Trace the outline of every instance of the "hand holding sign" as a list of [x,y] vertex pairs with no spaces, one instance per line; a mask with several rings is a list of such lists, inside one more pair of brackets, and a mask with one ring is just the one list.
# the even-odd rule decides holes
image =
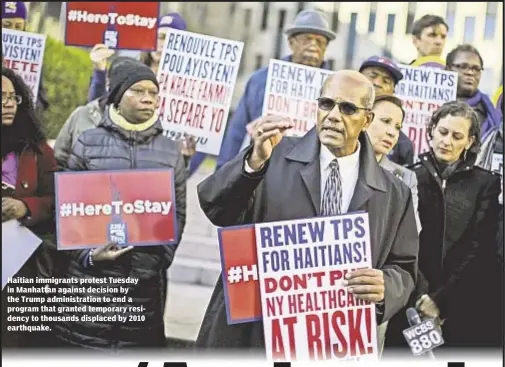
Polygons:
[[248,164],[252,169],[256,170],[263,166],[265,162],[269,159],[272,153],[273,149],[281,140],[285,131],[295,126],[288,120],[282,117],[270,115],[261,118],[255,125],[252,137],[254,144],[253,152],[248,160]]
[[102,44],[96,44],[93,48],[90,53],[90,58],[93,64],[95,69],[104,71],[106,68],[108,58],[114,54],[114,50],[109,49],[106,45]]
[[349,292],[355,295],[359,299],[376,303],[378,303],[384,300],[384,290],[385,292],[383,272],[377,269],[360,269],[346,274],[346,280],[344,284],[349,287]]
[[10,198],[2,198],[2,222],[4,222],[13,219],[19,219],[25,216],[27,212],[27,208],[25,204],[21,201],[16,199]]
[[134,246],[129,246],[125,248],[119,248],[115,243],[110,243],[105,246],[92,250],[91,256],[94,263],[95,262],[115,260],[123,254],[132,250]]

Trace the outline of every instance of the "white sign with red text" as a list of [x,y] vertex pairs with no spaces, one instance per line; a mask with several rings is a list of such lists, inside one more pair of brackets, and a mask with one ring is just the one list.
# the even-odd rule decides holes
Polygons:
[[323,83],[332,72],[327,70],[279,60],[271,59],[269,65],[264,97],[262,116],[271,114],[287,118],[294,123],[294,128],[288,130],[285,135],[296,136],[303,136],[307,132],[314,127],[317,121],[317,114],[318,108],[317,103]]
[[195,137],[197,151],[213,155],[219,154],[228,116],[243,49],[244,43],[170,28],[167,34],[158,70],[158,78],[160,89],[160,100],[159,115],[167,137],[177,140],[183,137],[185,133]]
[[2,46],[3,66],[12,70],[23,78],[24,82],[28,85],[32,92],[35,103],[37,98],[41,76],[41,71],[43,63],[46,35],[2,28]]
[[438,68],[424,67],[418,67],[403,65],[399,65],[404,77],[396,86],[395,95],[402,100],[405,113],[405,118],[403,123],[402,130],[412,142],[414,147],[414,160],[416,161],[419,154],[426,152],[429,148],[427,136],[427,127],[433,113],[444,103],[456,100],[458,75],[456,72],[442,70]]
[[367,301],[358,300],[344,285],[344,278],[347,272],[363,268],[371,268],[371,250],[368,213],[354,213],[345,215],[255,224],[257,255],[265,342],[268,360],[374,360],[378,359],[377,330],[375,312],[375,306]]

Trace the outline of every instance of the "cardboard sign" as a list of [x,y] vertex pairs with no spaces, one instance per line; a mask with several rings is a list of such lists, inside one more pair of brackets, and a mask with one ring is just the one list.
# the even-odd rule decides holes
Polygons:
[[140,246],[165,245],[177,244],[178,232],[175,211],[174,173],[172,169],[159,170],[141,169],[129,171],[97,171],[59,172],[55,174],[57,242],[59,250],[69,250],[100,247],[112,242],[122,245]]
[[196,151],[213,155],[219,155],[226,126],[243,49],[243,43],[236,41],[213,37],[200,34],[172,29],[167,32],[158,72],[158,78],[160,89],[160,99],[159,115],[167,137],[176,140],[183,138],[185,134],[193,135],[196,140]]
[[458,75],[456,72],[442,70],[438,68],[428,67],[416,67],[403,65],[399,65],[403,73],[404,77],[397,85],[395,91],[395,95],[402,100],[405,115],[402,130],[412,142],[414,147],[414,159],[416,162],[419,155],[429,150],[429,146],[427,136],[427,127],[433,113],[445,103],[456,100]]
[[334,73],[327,70],[280,60],[271,59],[269,65],[264,97],[262,116],[271,114],[287,118],[295,124],[294,128],[288,130],[285,134],[293,136],[302,136],[316,125],[318,108],[317,102],[322,86],[328,75]]
[[260,288],[258,278],[256,248],[256,241],[254,225],[248,225],[244,226],[218,228],[219,243],[221,256],[222,274],[222,279],[225,297],[228,324],[235,324],[244,323],[261,320],[261,305]]
[[65,45],[92,47],[97,44],[104,44],[113,49],[119,49],[149,51],[156,50],[157,42],[157,29],[160,2],[66,2]]
[[35,103],[37,100],[43,62],[46,36],[42,34],[39,34],[2,28],[2,44],[3,66],[13,70],[16,74],[20,75],[31,90]]
[[356,300],[342,284],[345,273],[360,268],[371,268],[371,251],[368,214],[360,212],[332,217],[316,218],[220,228],[219,233],[223,284],[228,324],[235,324],[263,320],[267,358],[277,360],[326,360],[330,359],[351,360],[376,360],[378,351],[375,312],[375,306],[367,302]]
[[338,216],[313,218],[271,223],[260,223],[255,226],[265,342],[268,360],[376,360],[378,355],[377,332],[374,304],[356,299],[343,284],[346,273],[363,268],[371,268],[372,260],[368,215],[364,213],[354,213]]

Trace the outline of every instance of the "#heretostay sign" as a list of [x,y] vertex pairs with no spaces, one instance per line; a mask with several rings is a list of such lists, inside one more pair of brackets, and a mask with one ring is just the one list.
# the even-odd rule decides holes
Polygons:
[[57,241],[59,250],[70,250],[103,246],[111,242],[121,245],[141,246],[146,245],[168,245],[175,244],[178,238],[175,210],[175,201],[174,174],[172,169],[156,170],[149,170],[60,172],[56,173],[56,209]]

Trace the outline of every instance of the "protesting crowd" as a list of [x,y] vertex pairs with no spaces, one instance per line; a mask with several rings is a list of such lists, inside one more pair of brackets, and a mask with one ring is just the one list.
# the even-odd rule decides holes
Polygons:
[[[265,97],[272,87],[272,63],[252,73],[236,108],[223,118],[227,121],[215,154],[217,161],[215,172],[198,184],[197,193],[200,207],[211,222],[220,228],[367,212],[369,220],[370,267],[349,271],[343,286],[356,300],[373,306],[378,356],[410,349],[402,331],[410,327],[405,311],[414,307],[422,320],[433,319],[444,340],[442,348],[497,347],[503,346],[503,163],[496,169],[496,158],[503,155],[503,98],[495,102],[478,88],[485,63],[476,45],[462,44],[449,51],[443,60],[449,26],[441,16],[424,15],[412,25],[412,44],[419,56],[403,69],[398,62],[381,55],[370,55],[357,70],[330,70],[326,49],[336,37],[322,13],[303,9],[285,31],[291,53],[280,60],[286,64],[324,72],[325,77],[315,95],[314,125],[299,135],[290,134],[299,127],[296,120],[274,112],[266,113]],[[161,348],[166,345],[164,319],[169,270],[185,230],[188,180],[211,151],[200,148],[201,137],[185,132],[178,139],[166,133],[168,116],[158,109],[173,105],[164,99],[162,77],[168,72],[163,58],[172,36],[188,32],[185,20],[177,12],[159,16],[155,51],[143,51],[139,59],[115,55],[115,49],[99,42],[89,51],[93,67],[87,99],[71,113],[60,130],[53,148],[49,147],[40,113],[49,106],[42,81],[37,86],[36,101],[29,83],[2,61],[2,222],[18,221],[42,241],[8,283],[15,291],[2,290],[2,345],[8,347],[74,347],[108,351],[132,348]],[[65,229],[57,198],[64,175],[79,171],[78,177],[99,172],[167,170],[172,169],[171,193],[174,235],[162,244],[137,246],[133,240],[96,242],[90,233],[81,233],[78,227]],[[219,276],[202,322],[195,349],[214,350],[271,348],[262,320],[230,324],[226,277]],[[412,141],[405,128],[410,112],[398,88],[407,79],[406,70],[419,70],[453,76],[455,96],[429,112],[420,140]],[[66,296],[83,284],[105,288],[101,295],[111,302],[91,302],[96,292],[86,288],[77,299],[60,298],[52,311],[36,308],[51,296],[35,289],[25,294],[15,289],[22,283],[41,278],[61,280],[55,283],[29,284],[35,288],[50,285]],[[51,317],[50,330],[35,332],[8,329],[8,297],[29,296],[16,306],[28,307],[23,316]],[[26,31],[27,10],[23,2],[2,4],[2,30]],[[90,236],[89,245],[62,250],[59,241]],[[83,187],[91,201],[103,197],[97,187]],[[155,183],[145,178],[134,189],[147,193]],[[129,238],[152,229],[130,226]],[[123,287],[128,288],[126,300],[115,299]],[[89,318],[74,317],[79,309],[85,310]],[[421,139],[427,139],[427,150],[419,149]],[[126,321],[104,317],[119,313]],[[7,243],[17,249],[25,243]],[[10,261],[3,249],[3,263]]]

